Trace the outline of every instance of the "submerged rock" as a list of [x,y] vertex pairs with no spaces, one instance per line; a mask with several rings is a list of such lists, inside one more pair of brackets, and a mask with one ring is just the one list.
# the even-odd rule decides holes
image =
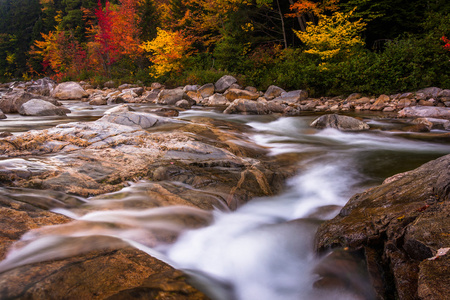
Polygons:
[[367,255],[375,252],[375,263],[368,264],[369,272],[385,280],[378,292],[388,298],[398,297],[400,299],[441,299],[441,295],[450,295],[450,286],[447,279],[441,277],[443,270],[449,270],[449,252],[431,262],[427,260],[434,257],[440,249],[450,246],[450,236],[445,233],[450,232],[450,183],[450,154],[423,165],[414,170],[396,175],[385,180],[383,184],[352,197],[340,212],[338,216],[320,226],[316,236],[316,248],[319,252],[338,247],[348,247],[352,250],[363,249]]
[[357,119],[347,116],[335,114],[328,114],[320,117],[314,120],[309,126],[320,129],[329,128],[333,128],[344,131],[358,131],[367,130],[370,128],[369,125]]

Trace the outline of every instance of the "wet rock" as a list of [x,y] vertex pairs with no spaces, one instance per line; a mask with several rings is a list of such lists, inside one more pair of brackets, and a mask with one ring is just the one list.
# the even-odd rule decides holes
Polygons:
[[223,93],[235,83],[237,82],[237,79],[232,76],[228,75],[224,75],[216,82],[214,86],[215,88],[215,92],[219,93]]
[[210,96],[206,104],[208,106],[225,106],[230,104],[230,103],[227,98],[224,95],[220,94],[215,94],[211,96]]
[[227,100],[231,102],[237,99],[242,99],[255,100],[259,98],[259,93],[256,93],[245,90],[230,88],[224,93],[224,95],[227,99]]
[[22,90],[14,90],[12,91],[7,93],[3,95],[0,99],[0,110],[1,110],[5,113],[18,113],[19,108],[26,102],[36,97],[33,95]]
[[200,87],[199,85],[187,85],[182,89],[186,92],[190,91],[197,92]]
[[234,113],[249,114],[262,115],[270,113],[266,104],[264,103],[259,102],[251,100],[243,99],[236,99],[225,109],[223,113],[226,114],[236,114]]
[[209,83],[202,86],[198,89],[198,93],[199,93],[201,97],[205,98],[213,95],[215,91],[215,89],[214,84],[210,83]]
[[158,104],[169,105],[175,105],[178,101],[182,100],[185,93],[182,88],[178,88],[174,89],[167,89],[163,90],[159,93],[157,102]]
[[12,136],[12,133],[11,133],[7,131],[0,131],[0,138],[11,136]]
[[446,261],[437,259],[432,263],[428,263],[427,259],[436,255],[441,248],[449,247],[450,237],[444,233],[450,231],[450,223],[442,220],[447,220],[450,213],[450,154],[425,164],[417,169],[394,176],[385,180],[383,184],[359,194],[354,195],[335,218],[321,225],[316,236],[316,247],[317,251],[338,247],[348,247],[353,250],[368,248],[373,249],[377,254],[377,259],[384,268],[377,274],[384,279],[386,288],[384,292],[387,298],[392,298],[395,294],[400,299],[417,299],[419,294],[424,295],[432,294],[430,286],[440,293],[448,290],[448,285],[445,280],[430,282],[430,278],[439,278],[441,270],[439,265],[444,269],[449,267]]
[[450,108],[444,107],[430,107],[417,106],[413,107],[407,107],[398,112],[398,116],[401,117],[418,117],[433,118],[437,118],[450,119]]
[[112,95],[107,97],[107,104],[110,105],[116,104],[120,104],[125,102],[124,98],[119,94],[117,95]]
[[89,105],[107,105],[107,100],[101,96],[93,98],[89,101]]
[[51,93],[56,86],[55,82],[49,78],[43,78],[35,81],[33,80],[26,88],[26,92],[39,95],[46,96],[50,96]]
[[267,89],[267,90],[264,95],[264,99],[265,98],[268,100],[273,100],[273,99],[278,97],[282,95],[281,94],[286,92],[285,90],[279,87],[272,85]]
[[187,109],[191,108],[191,105],[187,100],[183,99],[178,101],[175,103],[175,106],[180,108]]
[[54,115],[66,116],[66,114],[71,112],[69,109],[56,106],[46,101],[38,99],[31,99],[22,105],[19,109],[19,114],[27,116],[56,116]]
[[450,293],[450,256],[448,253],[442,256],[441,256],[434,260],[425,260],[420,263],[420,267],[418,283],[418,295],[420,299],[435,300],[446,299]]
[[328,114],[320,117],[314,120],[309,126],[320,129],[329,128],[333,128],[344,131],[356,131],[367,130],[370,128],[368,124],[364,123],[364,122],[354,118],[342,115],[332,114]]
[[97,121],[102,122],[108,122],[122,125],[131,126],[136,126],[144,129],[152,127],[161,119],[154,115],[146,113],[142,113],[129,111],[130,112],[119,112],[121,113],[110,112]]
[[363,97],[362,96],[360,93],[353,93],[349,95],[346,99],[346,101],[354,101]]
[[280,95],[280,96],[275,98],[275,100],[284,101],[282,102],[291,103],[297,103],[304,100],[308,97],[308,95],[307,91],[303,90],[294,90],[296,91],[285,92]]
[[6,119],[7,118],[5,114],[4,114],[2,110],[0,110],[0,119]]
[[75,82],[65,82],[56,86],[56,88],[52,91],[51,96],[62,100],[80,100],[89,96],[87,92],[83,89],[79,83]]
[[144,92],[141,98],[142,102],[149,103],[154,103],[156,102],[158,98],[158,94],[160,93],[160,90],[154,90],[150,91]]
[[428,98],[435,98],[439,95],[442,90],[442,89],[435,87],[431,87],[423,89],[422,89],[416,92],[418,93],[415,94],[423,94]]

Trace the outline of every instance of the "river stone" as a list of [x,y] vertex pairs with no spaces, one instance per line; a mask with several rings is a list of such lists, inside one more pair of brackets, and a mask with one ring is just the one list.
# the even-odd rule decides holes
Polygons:
[[370,128],[369,125],[357,119],[347,116],[335,114],[328,114],[319,117],[312,122],[310,126],[318,129],[333,128],[344,131],[358,131],[367,130]]
[[104,115],[113,114],[118,114],[132,111],[136,111],[129,105],[127,104],[123,104],[109,109],[104,112]]
[[133,112],[129,111],[130,112],[112,113],[107,114],[97,121],[102,122],[108,122],[122,125],[131,126],[137,126],[144,129],[152,127],[157,123],[160,117],[152,114],[146,113]]
[[56,86],[56,88],[52,91],[51,96],[62,100],[80,100],[89,96],[88,94],[82,87],[79,83],[75,82],[65,82]]
[[245,114],[264,115],[270,113],[268,109],[267,104],[251,100],[243,99],[236,99],[225,109],[223,113],[226,114],[234,114],[236,113]]
[[18,113],[19,108],[26,102],[30,100],[35,97],[35,96],[22,90],[12,90],[12,91],[5,94],[0,98],[0,109],[5,113]]
[[423,94],[428,98],[436,98],[442,90],[442,89],[435,87],[431,87],[423,89],[422,89],[416,92],[416,94]]
[[208,100],[206,104],[208,106],[225,106],[229,104],[231,104],[230,103],[226,97],[224,95],[216,93],[208,98]]
[[190,109],[191,107],[190,103],[187,100],[183,99],[178,101],[175,103],[175,106],[183,109]]
[[301,90],[297,90],[293,91],[280,93],[282,94],[280,96],[275,98],[274,100],[277,100],[289,103],[298,103],[304,100],[308,97],[308,95],[307,91]]
[[[450,246],[450,235],[441,233],[450,232],[450,225],[448,221],[450,213],[450,154],[425,164],[414,170],[396,175],[386,179],[382,185],[369,189],[362,193],[354,195],[335,218],[322,224],[316,234],[316,248],[320,253],[330,248],[347,247],[352,250],[365,249],[377,252],[377,260],[385,268],[377,271],[378,275],[383,277],[386,288],[385,293],[386,298],[411,299],[417,299],[419,294],[449,295],[448,278],[441,278],[443,270],[448,269],[448,258],[435,259],[433,263],[429,263],[429,259],[435,256],[440,249]],[[421,299],[440,299],[438,297]]]
[[219,93],[223,93],[235,83],[237,82],[237,79],[230,75],[223,75],[215,84],[215,92]]
[[230,88],[224,93],[224,95],[227,99],[227,100],[231,102],[237,99],[241,99],[256,100],[259,98],[259,93],[256,93],[245,90]]
[[66,116],[66,114],[71,112],[69,109],[65,108],[58,107],[46,101],[39,99],[31,99],[22,105],[19,110],[19,114],[27,116],[56,116],[54,115]]
[[5,114],[4,114],[2,110],[0,110],[0,119],[6,119],[7,118]]
[[157,102],[158,104],[171,105],[175,105],[178,101],[182,100],[185,93],[182,88],[178,88],[174,89],[165,89],[163,90],[159,93]]
[[439,118],[450,119],[450,108],[446,107],[431,107],[416,106],[412,107],[406,107],[397,113],[399,117],[416,117],[435,118]]
[[26,87],[26,91],[30,93],[45,96],[50,96],[51,93],[56,86],[56,83],[52,80],[51,79],[46,77],[47,78],[42,78],[35,81],[31,81],[31,84]]
[[264,99],[265,98],[268,100],[272,100],[277,97],[281,96],[281,94],[286,92],[285,90],[277,86],[273,85],[269,86],[264,95]]

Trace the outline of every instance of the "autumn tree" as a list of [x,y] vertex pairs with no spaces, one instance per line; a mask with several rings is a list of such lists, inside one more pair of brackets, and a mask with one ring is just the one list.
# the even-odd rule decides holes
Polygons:
[[311,22],[307,23],[306,31],[296,31],[297,35],[303,43],[305,43],[308,49],[304,52],[317,55],[323,60],[328,60],[342,53],[348,53],[355,47],[365,45],[360,35],[366,25],[361,19],[353,21],[352,19],[352,12],[347,13],[335,12],[330,16],[319,14],[319,20],[317,26]]
[[158,28],[157,31],[157,37],[151,41],[148,41],[142,44],[141,48],[148,53],[149,60],[153,63],[150,74],[154,77],[159,77],[170,72],[179,72],[182,68],[182,59],[190,55],[189,48],[191,43],[186,39],[180,31],[171,31]]

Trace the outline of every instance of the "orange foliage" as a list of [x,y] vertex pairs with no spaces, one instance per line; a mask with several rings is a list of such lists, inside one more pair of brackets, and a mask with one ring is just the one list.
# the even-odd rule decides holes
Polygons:
[[291,5],[290,8],[293,13],[285,15],[288,17],[295,17],[300,16],[307,13],[311,13],[317,16],[318,15],[323,13],[326,11],[336,11],[338,8],[337,4],[339,3],[339,0],[324,0],[321,2],[315,2],[308,0],[299,0],[299,1]]

